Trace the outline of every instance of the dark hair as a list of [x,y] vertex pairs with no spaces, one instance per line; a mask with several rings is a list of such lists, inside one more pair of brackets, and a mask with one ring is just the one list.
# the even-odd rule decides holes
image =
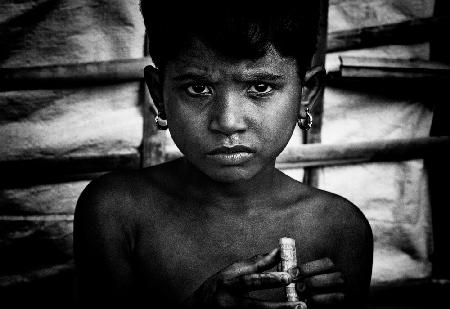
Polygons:
[[208,6],[204,2],[184,1],[184,4],[176,4],[168,0],[163,6],[153,7],[150,0],[141,0],[141,10],[143,15],[149,41],[149,53],[157,67],[162,67],[195,37],[211,48],[216,50],[228,57],[239,59],[255,59],[264,55],[271,44],[283,57],[292,57],[296,59],[301,77],[309,67],[316,48],[319,13],[319,0],[313,0],[297,1],[297,5],[291,7],[278,4],[266,5],[262,2],[250,1],[251,5],[243,0],[245,5],[234,6],[229,2],[218,2],[210,1]]

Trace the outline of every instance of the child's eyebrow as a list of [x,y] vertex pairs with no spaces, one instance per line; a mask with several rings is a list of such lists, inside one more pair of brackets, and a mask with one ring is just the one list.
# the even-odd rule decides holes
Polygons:
[[247,73],[240,74],[234,78],[237,80],[242,81],[248,81],[248,80],[252,81],[259,80],[272,81],[276,81],[284,79],[285,77],[284,75],[268,72],[251,72]]
[[[240,82],[257,81],[262,80],[267,81],[271,81],[273,82],[285,79],[284,75],[271,72],[261,71],[255,72],[240,72],[232,75],[234,80]],[[195,80],[211,80],[212,76],[205,72],[186,72],[175,76],[173,78],[174,81]]]
[[206,79],[208,76],[208,74],[199,73],[187,72],[188,73],[183,73],[179,75],[174,76],[172,80],[179,81],[194,79]]

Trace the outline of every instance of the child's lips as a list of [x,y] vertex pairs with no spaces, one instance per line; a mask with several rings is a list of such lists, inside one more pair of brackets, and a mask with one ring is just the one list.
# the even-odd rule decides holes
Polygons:
[[218,147],[207,153],[209,155],[224,154],[243,153],[255,153],[255,149],[254,151],[252,148],[242,145],[237,145],[233,146],[222,146]]
[[227,165],[237,165],[242,164],[251,159],[254,155],[256,151],[246,146],[242,145],[238,145],[230,147],[223,146],[216,148],[211,151],[207,153],[208,159],[209,158],[216,162],[220,164]]

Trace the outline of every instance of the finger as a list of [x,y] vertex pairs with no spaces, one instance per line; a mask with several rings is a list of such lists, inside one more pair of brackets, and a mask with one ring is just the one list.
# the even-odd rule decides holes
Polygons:
[[282,287],[287,285],[292,282],[291,278],[288,273],[284,272],[267,272],[265,273],[247,274],[236,277],[232,277],[224,280],[223,282],[224,286],[242,291],[249,291]]
[[302,296],[302,300],[305,296],[306,298],[306,285],[304,281],[300,281],[296,283],[296,290],[299,296]]
[[265,309],[307,309],[306,303],[302,302],[272,302],[254,299],[252,298],[248,298],[244,297],[246,298],[241,298],[239,302],[236,307],[238,308],[242,308]]
[[333,273],[316,275],[311,277],[305,278],[304,281],[305,284],[307,289],[309,289],[313,291],[319,289],[327,289],[332,288],[339,287],[343,286],[344,282],[342,275],[340,272],[335,272]]
[[344,294],[342,293],[328,293],[326,294],[318,294],[313,296],[309,299],[308,300],[308,304],[312,303],[314,307],[318,307],[335,305],[335,306],[343,303],[344,301]]
[[307,277],[323,273],[330,272],[334,271],[335,267],[334,263],[328,258],[324,258],[322,259],[316,260],[299,265],[298,268],[300,273],[300,277]]
[[224,276],[228,277],[233,276],[238,276],[252,273],[256,273],[264,271],[273,268],[279,261],[279,250],[277,247],[268,253],[261,255],[256,255],[251,258],[244,261],[235,263],[230,266],[223,271]]

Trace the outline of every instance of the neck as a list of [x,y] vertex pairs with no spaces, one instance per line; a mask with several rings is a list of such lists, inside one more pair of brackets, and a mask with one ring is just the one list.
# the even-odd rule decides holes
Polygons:
[[238,211],[236,212],[248,211],[268,204],[276,196],[276,192],[281,180],[281,172],[274,168],[274,163],[269,166],[250,179],[237,181],[230,183],[218,182],[211,179],[186,160],[183,160],[183,172],[185,179],[189,179],[189,184],[186,189],[194,198],[199,200],[202,204],[207,203],[209,207],[216,207],[225,210]]

